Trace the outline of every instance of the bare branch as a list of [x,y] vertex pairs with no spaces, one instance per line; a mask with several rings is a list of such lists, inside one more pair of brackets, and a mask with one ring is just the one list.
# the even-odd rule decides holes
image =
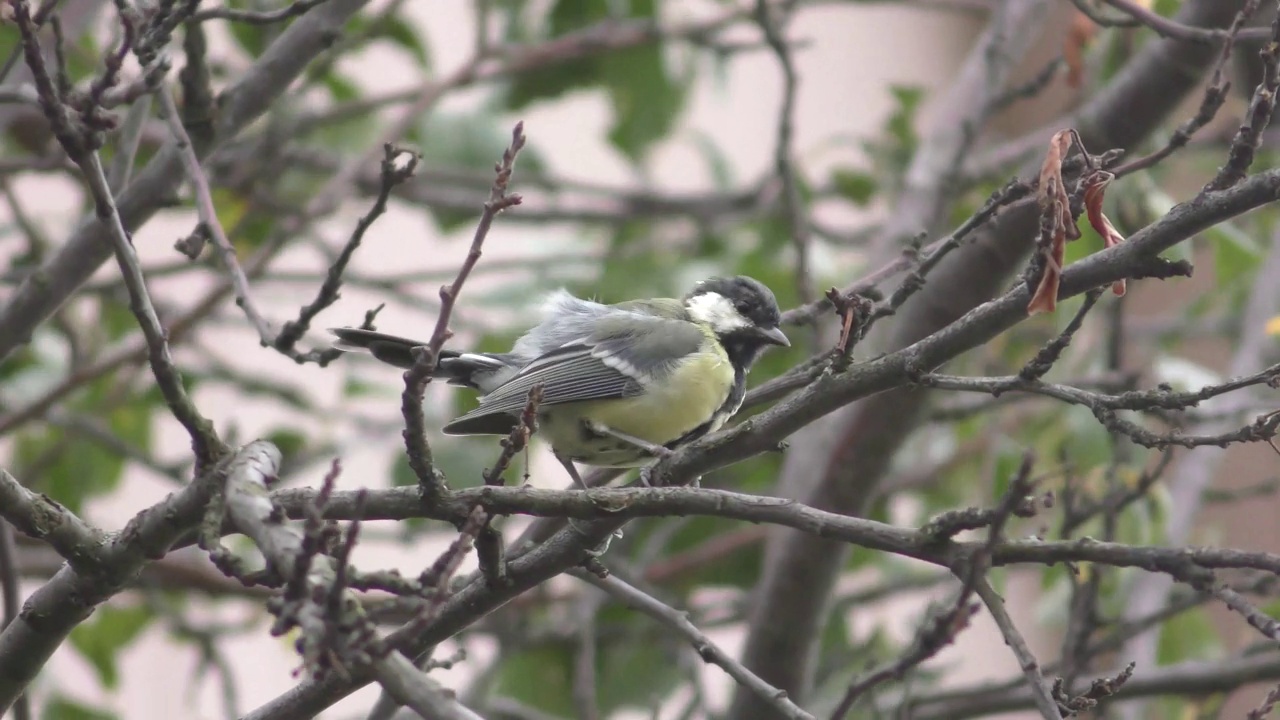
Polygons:
[[1270,690],[1259,705],[1248,713],[1247,720],[1265,720],[1271,713],[1277,703],[1280,702],[1280,685]]
[[1045,720],[1060,720],[1061,716],[1057,703],[1052,697],[1042,674],[1038,663],[1004,606],[1005,602],[1004,598],[998,594],[986,579],[980,579],[976,586],[976,592],[988,609],[993,619],[1003,635],[1005,642],[1013,651],[1026,678],[1037,709]]
[[[272,631],[279,635],[296,626],[300,630],[299,649],[309,670],[321,678],[331,674],[347,678],[369,665],[380,682],[394,696],[423,716],[462,720],[476,718],[398,653],[390,651],[378,640],[359,603],[347,590],[348,556],[355,537],[353,528],[341,550],[331,558],[315,554],[323,549],[311,543],[312,531],[304,534],[282,523],[267,488],[267,480],[277,472],[280,456],[278,449],[260,440],[247,447],[240,462],[231,464],[227,471],[226,512],[234,527],[252,538],[275,572],[290,572],[289,584],[280,602],[273,607],[278,619]],[[336,472],[331,474],[325,489],[331,488]]]
[[[358,222],[349,239],[327,272],[325,279],[313,301],[300,309],[297,319],[286,323],[280,333],[271,344],[274,348],[288,354],[309,328],[312,320],[322,311],[337,301],[347,265],[362,242],[366,232],[385,211],[392,191],[395,187],[411,178],[416,170],[420,157],[417,153],[396,147],[389,143],[384,146],[384,157],[381,164],[380,188],[373,206]],[[317,360],[322,366],[331,358],[337,356],[338,351],[329,351],[320,354]]]
[[17,619],[0,633],[0,709],[8,708],[26,688],[75,626],[87,619],[98,604],[104,602],[130,584],[150,559],[162,556],[197,523],[214,496],[229,463],[244,461],[242,453],[223,457],[217,464],[203,468],[194,480],[161,502],[140,512],[121,531],[98,543],[98,561],[81,571],[71,564],[63,566],[52,578],[29,597]]
[[520,195],[506,193],[516,157],[526,142],[522,122],[518,122],[512,132],[512,141],[495,167],[496,175],[475,232],[468,254],[451,285],[439,288],[441,306],[433,332],[425,347],[418,351],[414,365],[404,375],[405,389],[402,395],[402,412],[406,423],[404,438],[410,466],[416,474],[425,497],[434,498],[444,491],[443,479],[436,470],[425,434],[425,419],[422,408],[422,402],[443,345],[452,335],[449,324],[457,299],[466,280],[481,257],[483,245],[494,219],[500,212],[521,203]]
[[690,622],[686,614],[611,575],[605,579],[585,570],[572,570],[570,574],[602,590],[632,608],[644,613],[675,632],[691,643],[704,662],[718,665],[738,683],[783,717],[792,720],[812,720],[813,716],[790,701],[785,692],[770,686],[738,662],[724,652]]
[[[1255,89],[1245,118],[1232,141],[1228,159],[1213,180],[1206,184],[1202,192],[1214,192],[1236,184],[1245,177],[1262,143],[1262,134],[1270,123],[1276,102],[1276,95],[1280,88],[1280,14],[1273,20],[1270,35],[1270,41],[1260,53],[1263,76],[1262,81]],[[1247,17],[1255,10],[1260,0],[1251,0],[1241,12],[1241,17]]]
[[0,506],[6,519],[17,529],[30,537],[46,541],[73,567],[83,572],[93,572],[102,561],[104,533],[86,523],[71,511],[44,495],[30,491],[6,471],[0,470]]
[[781,213],[786,222],[796,254],[796,286],[801,302],[810,303],[814,301],[813,279],[810,266],[812,237],[807,210],[801,198],[796,169],[793,160],[795,104],[799,82],[792,57],[792,48],[784,35],[793,6],[776,7],[766,0],[757,0],[755,8],[756,20],[762,31],[766,43],[774,55],[783,76],[783,96],[779,111],[774,153],[774,171],[781,186]]
[[[366,4],[367,0],[330,0],[289,25],[238,82],[221,95],[215,141],[204,152],[212,152],[260,115],[293,81],[315,56],[330,46],[332,36],[348,18]],[[11,295],[0,312],[0,358],[8,356],[16,347],[29,341],[33,329],[42,322],[112,254],[106,224],[97,221],[81,227],[42,268],[39,283],[29,278]],[[134,230],[159,210],[184,173],[177,145],[168,145],[155,156],[118,198],[119,215],[126,230]]]
[[168,88],[161,88],[158,93],[160,114],[166,121],[194,191],[196,208],[203,230],[200,234],[212,239],[221,259],[224,269],[230,278],[236,295],[236,302],[257,332],[262,346],[270,346],[274,338],[274,334],[268,322],[256,305],[250,292],[249,282],[240,264],[235,248],[227,236],[218,217],[209,184],[192,143],[184,127],[176,105]]
[[[1199,43],[1211,43],[1226,40],[1231,37],[1230,31],[1214,28],[1203,28],[1187,25],[1165,17],[1131,0],[1101,0],[1129,16],[1130,22],[1118,22],[1106,19],[1086,9],[1086,2],[1082,0],[1073,0],[1076,6],[1101,25],[1109,25],[1146,26],[1163,37]],[[1235,36],[1239,39],[1261,39],[1266,37],[1265,31],[1260,29],[1243,29]]]
[[[12,624],[17,617],[20,607],[20,580],[17,567],[13,527],[9,522],[0,519],[0,580],[2,584],[4,623],[0,630]],[[29,694],[23,693],[13,704],[14,720],[33,720]],[[13,479],[4,474],[0,479],[0,484],[8,485],[7,481]]]

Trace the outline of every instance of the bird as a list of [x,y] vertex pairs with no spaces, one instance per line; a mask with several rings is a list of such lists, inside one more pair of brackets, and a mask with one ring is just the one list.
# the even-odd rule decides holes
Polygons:
[[[443,426],[445,435],[507,435],[518,425],[533,387],[543,387],[537,409],[537,435],[549,444],[554,456],[579,486],[586,487],[573,464],[619,468],[644,467],[678,448],[721,428],[740,408],[746,395],[746,375],[769,346],[791,346],[780,326],[781,314],[774,293],[756,278],[741,276],[705,278],[681,298],[652,298],[605,304],[576,297],[563,288],[548,295],[542,307],[541,321],[517,339],[509,353],[489,353],[440,350],[432,377],[479,392],[479,406]],[[335,349],[368,353],[382,362],[402,368],[412,368],[422,342],[363,328],[331,328]],[[649,482],[642,469],[641,482]]]

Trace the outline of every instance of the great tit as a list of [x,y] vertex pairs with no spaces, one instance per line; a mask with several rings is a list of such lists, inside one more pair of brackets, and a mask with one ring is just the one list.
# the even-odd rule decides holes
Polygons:
[[[658,298],[607,305],[575,297],[563,290],[551,294],[543,309],[543,320],[518,339],[509,353],[473,353],[441,350],[433,376],[480,392],[480,406],[447,424],[442,431],[450,435],[506,435],[515,427],[534,385],[542,385],[542,398],[538,406],[538,433],[577,483],[582,482],[571,462],[604,467],[639,467],[721,427],[742,406],[746,373],[769,345],[790,346],[787,336],[779,329],[780,311],[773,292],[754,278],[741,276],[703,280],[681,299]],[[362,329],[335,328],[336,349],[367,352],[382,361],[405,369],[414,365],[414,350],[425,343]]]

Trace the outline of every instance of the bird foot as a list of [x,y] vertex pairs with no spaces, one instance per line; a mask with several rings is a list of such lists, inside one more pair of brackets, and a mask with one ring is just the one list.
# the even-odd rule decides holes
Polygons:
[[572,461],[568,458],[558,454],[554,454],[555,458],[562,465],[573,481],[579,488],[585,490],[589,489],[577,470]]

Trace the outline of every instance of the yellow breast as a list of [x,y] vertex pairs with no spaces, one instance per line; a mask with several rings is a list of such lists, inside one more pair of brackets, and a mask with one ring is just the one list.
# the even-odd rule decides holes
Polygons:
[[582,418],[588,418],[619,432],[658,445],[666,445],[711,420],[726,401],[734,383],[735,371],[724,353],[701,353],[682,364],[668,378],[651,386],[645,394],[632,398],[603,400],[549,408],[538,433],[561,454],[588,464],[620,467],[646,464],[651,458],[610,438],[593,438],[582,430]]

